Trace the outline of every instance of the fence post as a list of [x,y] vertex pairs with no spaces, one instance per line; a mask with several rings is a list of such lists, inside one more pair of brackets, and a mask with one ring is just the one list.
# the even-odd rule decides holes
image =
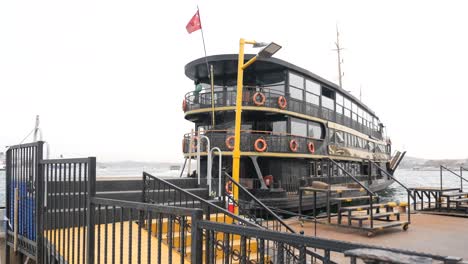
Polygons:
[[[8,218],[8,220],[7,221],[11,221],[11,188],[11,168],[12,164],[11,149],[6,150],[6,182],[5,180],[6,186],[5,185],[6,195],[6,201],[5,214]],[[6,264],[10,264],[10,247],[8,243],[8,239],[9,223],[7,222],[5,228],[5,256]]]
[[95,206],[93,202],[93,198],[95,197],[96,191],[95,187],[96,183],[96,157],[88,157],[88,171],[87,188],[88,192],[86,202],[87,200],[87,241],[86,245],[87,259],[87,264],[93,264],[95,260],[94,256],[95,254],[95,221]]
[[[191,256],[191,263],[202,263],[203,257],[202,242],[203,244],[203,230],[199,228],[198,224],[202,219],[203,221],[203,211],[201,210],[195,210],[192,214],[192,219],[191,238],[192,236],[191,251],[192,255]],[[208,247],[206,250],[208,251]]]
[[45,210],[44,205],[44,199],[47,199],[46,195],[44,191],[44,175],[43,166],[41,163],[43,159],[43,141],[38,141],[36,148],[36,165],[35,169],[36,171],[35,188],[36,192],[35,195],[35,205],[36,221],[35,226],[36,234],[36,263],[43,263],[43,236],[44,228],[43,219]]

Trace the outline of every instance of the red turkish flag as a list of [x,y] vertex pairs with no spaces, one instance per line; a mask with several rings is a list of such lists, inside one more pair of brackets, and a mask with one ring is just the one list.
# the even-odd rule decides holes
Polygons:
[[202,28],[199,13],[199,11],[198,10],[189,22],[186,27],[186,29],[189,34]]

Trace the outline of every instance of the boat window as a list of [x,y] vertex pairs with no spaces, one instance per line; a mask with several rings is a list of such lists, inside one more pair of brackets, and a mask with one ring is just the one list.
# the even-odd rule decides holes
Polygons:
[[322,95],[322,106],[331,110],[334,110],[334,103],[333,99],[331,99]]
[[330,143],[334,143],[335,141],[335,130],[333,129],[329,129],[329,141]]
[[340,105],[336,104],[336,112],[340,114],[343,114],[343,107]]
[[357,146],[358,148],[362,148],[363,147],[363,143],[361,138],[357,137]]
[[344,102],[343,104],[344,101],[342,100],[344,99],[342,95],[338,93],[336,93],[336,103],[339,105],[343,106]]
[[307,121],[295,118],[291,118],[291,134],[294,135],[300,136],[307,137]]
[[351,101],[349,99],[345,98],[344,99],[344,106],[349,109],[351,109]]
[[320,84],[317,83],[306,79],[306,91],[317,95],[320,95]]
[[267,85],[269,86],[264,86],[264,88],[269,88],[272,93],[272,95],[277,95],[279,98],[279,95],[285,95],[285,86],[283,85]]
[[368,143],[368,147],[369,151],[373,152],[374,150],[374,143],[369,141]]
[[350,110],[345,108],[344,110],[344,114],[345,116],[350,118],[351,116],[351,111]]
[[343,132],[341,131],[336,131],[335,133],[337,142],[340,143],[344,143],[345,140],[344,139]]
[[302,102],[303,98],[303,90],[292,87],[289,87],[290,96],[295,99],[301,100]]
[[275,121],[277,122],[273,122],[273,132],[283,133],[287,133],[287,122],[285,121]]
[[321,139],[323,135],[322,128],[322,127],[319,123],[310,121],[308,123],[308,136],[317,139]]
[[308,92],[306,92],[306,102],[311,103],[317,105],[319,105],[319,96],[316,95]]
[[355,121],[357,121],[358,117],[357,119],[357,115],[354,111],[352,114],[352,119]]
[[304,78],[301,76],[295,74],[291,72],[289,72],[289,85],[291,86],[295,86],[295,87],[303,89],[304,87]]
[[356,105],[356,103],[355,105],[352,101],[351,104],[351,109],[353,113],[356,113],[357,112]]

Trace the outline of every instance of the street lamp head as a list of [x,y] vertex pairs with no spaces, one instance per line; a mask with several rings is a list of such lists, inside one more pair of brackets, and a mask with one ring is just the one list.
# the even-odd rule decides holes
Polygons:
[[269,44],[268,43],[262,42],[256,42],[253,44],[253,48],[258,48],[265,47]]
[[271,57],[278,51],[283,47],[273,42],[272,42],[269,44],[258,53],[258,57],[265,58],[269,58]]

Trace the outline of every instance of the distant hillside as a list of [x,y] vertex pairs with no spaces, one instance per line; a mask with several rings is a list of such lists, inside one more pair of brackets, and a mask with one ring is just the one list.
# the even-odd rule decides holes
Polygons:
[[127,168],[148,167],[169,167],[175,165],[181,165],[181,164],[173,162],[174,163],[168,162],[151,162],[131,161],[119,161],[115,162],[98,162],[97,166],[100,167],[110,167]]
[[425,159],[407,156],[406,155],[400,165],[400,168],[412,169],[413,168],[437,168],[441,165],[443,165],[449,167],[456,168],[461,166],[466,167],[468,168],[468,159],[443,159],[439,160],[435,159]]

